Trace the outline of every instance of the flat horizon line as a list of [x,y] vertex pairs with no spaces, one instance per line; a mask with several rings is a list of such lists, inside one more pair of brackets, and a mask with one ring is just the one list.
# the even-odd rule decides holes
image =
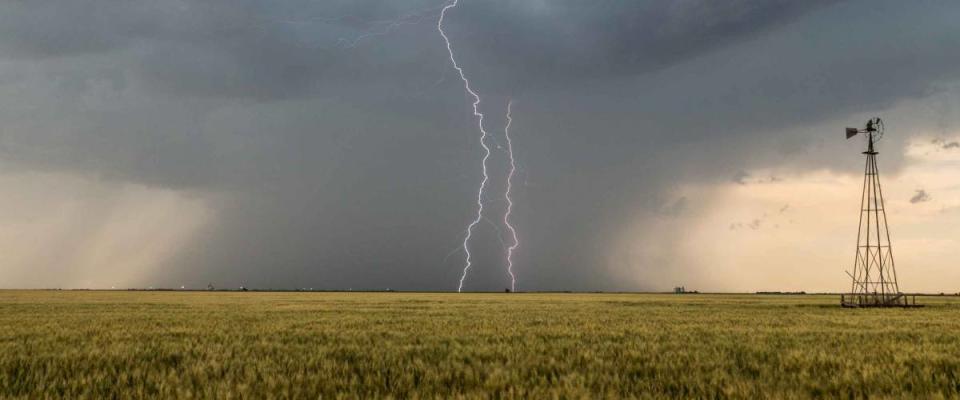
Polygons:
[[[845,292],[772,291],[738,292],[715,291],[715,292],[700,291],[677,293],[670,291],[584,291],[562,290],[526,291],[507,292],[501,291],[467,291],[461,292],[446,290],[394,290],[390,289],[382,290],[367,289],[361,290],[335,289],[214,289],[145,288],[134,288],[112,289],[90,288],[1,288],[0,292],[11,291],[59,291],[82,292],[199,292],[222,293],[371,293],[442,294],[541,294],[666,294],[682,296],[711,295],[784,295],[805,296],[850,294]],[[953,293],[941,292],[919,292],[909,293],[905,292],[904,295],[919,296],[960,296],[960,292]]]

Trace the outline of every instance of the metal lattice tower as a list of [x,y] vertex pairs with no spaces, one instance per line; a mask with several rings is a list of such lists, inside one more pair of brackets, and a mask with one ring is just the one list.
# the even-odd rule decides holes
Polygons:
[[852,279],[850,296],[842,298],[842,303],[847,306],[865,307],[874,306],[907,306],[907,300],[899,289],[889,230],[877,163],[875,144],[883,135],[883,122],[878,118],[869,120],[864,129],[847,128],[847,139],[861,133],[865,134],[867,141],[866,159],[856,255],[852,274],[848,272]]

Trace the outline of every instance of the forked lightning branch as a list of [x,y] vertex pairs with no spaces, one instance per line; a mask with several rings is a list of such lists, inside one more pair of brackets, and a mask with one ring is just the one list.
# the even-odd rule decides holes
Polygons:
[[[480,111],[481,97],[473,88],[464,70],[457,62],[451,41],[444,29],[444,23],[447,12],[459,5],[459,0],[453,0],[441,9],[437,28],[445,43],[452,66],[458,73],[464,85],[465,91],[472,99],[472,109],[475,116],[480,134],[480,143],[483,153],[481,164],[482,177],[477,194],[477,212],[475,218],[468,224],[462,246],[465,256],[465,263],[458,286],[458,292],[462,292],[465,280],[473,264],[473,255],[470,250],[470,242],[473,237],[474,229],[484,218],[484,200],[490,177],[488,173],[488,164],[491,154],[491,149],[486,142],[490,136],[484,125],[484,114]],[[516,169],[516,165],[509,130],[512,123],[512,101],[507,104],[507,124],[505,128],[506,148],[509,159],[509,168],[504,195],[507,205],[504,215],[503,222],[510,234],[510,243],[505,251],[506,269],[511,281],[511,292],[516,290],[516,280],[513,268],[513,253],[519,246],[517,232],[510,219],[512,213],[513,203],[511,196],[512,179]]]

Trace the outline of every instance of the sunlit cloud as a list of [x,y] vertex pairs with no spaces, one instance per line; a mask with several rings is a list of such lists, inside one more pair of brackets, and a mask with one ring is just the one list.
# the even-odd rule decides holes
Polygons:
[[[841,174],[825,169],[800,172],[771,170],[744,171],[737,179],[714,184],[684,185],[676,190],[676,195],[692,199],[703,199],[696,208],[677,219],[662,219],[634,234],[634,255],[650,264],[631,270],[636,279],[657,284],[662,288],[683,284],[689,287],[709,287],[715,290],[747,291],[770,290],[804,290],[843,291],[849,283],[846,273],[852,266],[857,230],[858,207],[863,180],[862,175]],[[881,176],[901,288],[914,292],[955,292],[960,281],[960,269],[955,268],[955,251],[960,245],[960,190],[954,177],[960,172],[960,153],[926,137],[913,137],[904,149],[905,165],[899,173]],[[658,249],[669,253],[661,259],[650,258]],[[884,159],[881,152],[880,165],[882,172]],[[779,179],[753,178],[772,176]],[[855,156],[851,156],[851,163],[857,163]]]

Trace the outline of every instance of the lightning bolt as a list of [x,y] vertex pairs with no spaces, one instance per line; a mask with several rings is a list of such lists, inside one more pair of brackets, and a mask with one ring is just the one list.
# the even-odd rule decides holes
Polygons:
[[[507,204],[503,222],[510,234],[511,243],[508,247],[499,226],[484,217],[484,195],[490,179],[488,172],[488,161],[491,156],[491,149],[486,141],[491,140],[498,150],[503,149],[496,137],[489,134],[484,127],[484,115],[480,110],[481,97],[473,88],[464,70],[457,62],[451,41],[443,27],[447,12],[459,5],[459,0],[449,0],[444,6],[428,8],[400,15],[394,19],[365,22],[368,28],[355,37],[337,39],[337,46],[344,49],[354,49],[362,42],[370,38],[387,35],[406,25],[417,25],[427,18],[438,15],[437,28],[445,43],[450,62],[462,81],[466,92],[473,99],[472,108],[480,133],[480,143],[483,150],[483,155],[481,163],[483,175],[477,195],[477,215],[467,226],[462,245],[444,257],[444,262],[459,250],[464,250],[466,260],[458,286],[458,292],[462,292],[465,279],[473,264],[473,260],[469,245],[475,227],[482,222],[488,222],[497,232],[497,236],[502,246],[506,248],[507,271],[511,280],[511,291],[515,291],[516,279],[513,269],[513,255],[519,244],[517,232],[510,220],[514,204],[511,197],[512,181],[517,169],[509,130],[512,123],[512,100],[507,102],[507,123],[504,129],[506,141],[506,151],[509,157],[509,168],[504,196]],[[330,24],[359,19],[351,14],[338,17],[303,20],[271,20],[275,22],[295,25],[315,23]],[[434,86],[443,82],[445,77],[441,76]]]
[[392,19],[364,21],[361,17],[351,14],[334,17],[324,17],[303,19],[267,18],[257,24],[260,29],[266,30],[266,24],[275,23],[297,26],[316,24],[347,26],[353,27],[353,23],[363,25],[363,28],[353,28],[359,31],[356,36],[337,38],[336,47],[343,49],[354,49],[362,42],[375,37],[386,36],[405,26],[412,25],[417,25],[430,18],[435,18],[443,6],[436,6],[402,14]]
[[516,278],[513,269],[513,253],[519,246],[519,241],[516,229],[510,222],[513,206],[511,195],[513,177],[516,171],[516,166],[510,133],[510,128],[512,124],[512,108],[513,100],[508,101],[506,117],[507,121],[504,129],[506,142],[506,149],[509,156],[510,167],[506,181],[505,199],[507,203],[507,207],[503,219],[504,224],[510,232],[512,243],[507,249],[507,271],[511,279],[511,292],[515,292],[516,288]]
[[[483,215],[484,209],[483,198],[489,179],[487,164],[492,152],[486,142],[488,138],[496,142],[498,150],[503,147],[484,128],[484,115],[480,110],[481,97],[473,88],[462,67],[457,62],[451,41],[443,28],[443,24],[448,11],[458,6],[460,0],[451,0],[440,12],[437,28],[446,45],[450,62],[461,78],[466,92],[473,98],[472,108],[481,134],[480,141],[483,150],[482,167],[482,178],[477,196],[477,213],[475,219],[468,224],[463,242],[461,247],[466,255],[465,263],[459,283],[458,292],[462,292],[464,281],[472,265],[472,256],[469,245],[474,229],[480,222],[485,220],[489,222]],[[507,248],[506,255],[507,271],[511,280],[511,292],[516,290],[516,277],[513,271],[513,255],[519,244],[517,232],[510,220],[513,211],[512,190],[512,180],[517,169],[513,151],[510,129],[512,122],[512,99],[507,103],[505,134],[506,148],[509,158],[509,168],[504,195],[507,205],[503,219],[503,223],[507,228],[510,234],[511,243],[508,247],[500,235],[501,243]],[[494,225],[495,229],[500,232],[499,228]]]
[[431,8],[422,11],[403,15],[394,20],[373,21],[370,25],[383,25],[380,29],[373,29],[352,39],[342,38],[338,39],[338,44],[344,48],[351,49],[356,47],[363,40],[378,36],[384,36],[405,25],[417,25],[427,18],[435,15],[436,8]]
[[462,244],[466,257],[465,265],[459,283],[458,292],[462,292],[463,284],[468,272],[472,265],[472,255],[469,248],[469,242],[473,233],[473,229],[483,220],[483,195],[489,179],[487,168],[487,162],[492,152],[486,142],[488,134],[483,125],[484,115],[479,109],[481,98],[472,88],[470,82],[463,69],[456,60],[451,42],[443,28],[443,23],[447,12],[458,5],[459,0],[451,0],[441,11],[438,21],[437,28],[445,43],[451,64],[458,73],[464,85],[465,90],[473,99],[472,107],[474,115],[477,119],[478,127],[481,133],[480,143],[484,153],[481,164],[483,176],[477,196],[477,217],[467,225],[467,233]]

